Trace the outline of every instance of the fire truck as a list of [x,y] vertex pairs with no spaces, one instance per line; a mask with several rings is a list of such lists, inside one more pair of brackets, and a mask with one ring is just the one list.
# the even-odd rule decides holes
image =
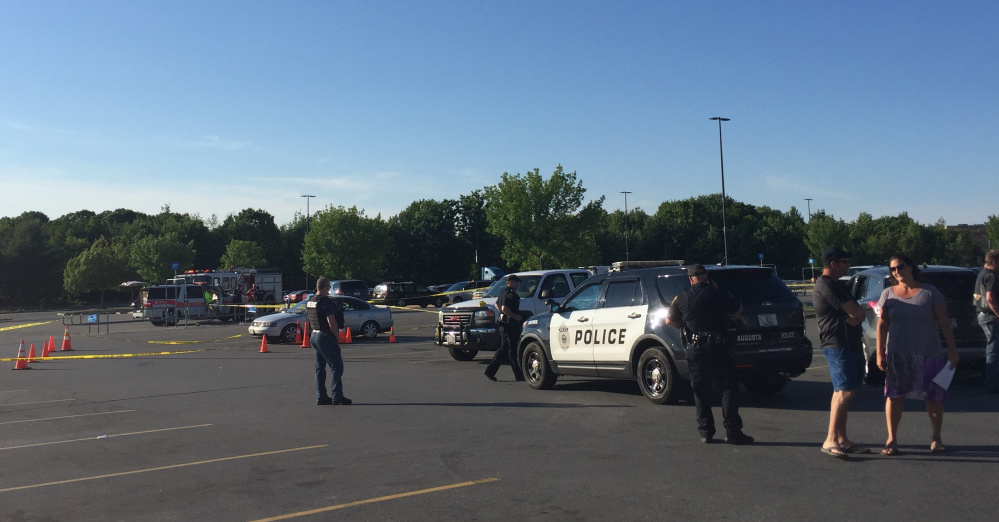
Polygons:
[[189,270],[175,276],[190,284],[219,287],[231,297],[238,287],[241,295],[247,295],[251,287],[256,286],[257,291],[252,300],[259,304],[272,305],[280,303],[282,298],[282,274],[278,269],[255,268],[246,268],[240,267],[228,270]]

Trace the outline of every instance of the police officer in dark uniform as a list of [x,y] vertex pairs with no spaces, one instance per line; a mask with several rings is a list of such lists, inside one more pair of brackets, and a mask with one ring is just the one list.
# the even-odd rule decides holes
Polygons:
[[524,381],[523,371],[520,366],[518,347],[522,325],[524,318],[519,310],[520,296],[516,292],[519,287],[521,280],[517,275],[508,275],[507,280],[507,285],[500,293],[496,302],[496,306],[500,313],[498,320],[500,335],[500,344],[491,361],[484,372],[485,376],[492,381],[496,381],[495,375],[501,365],[508,361],[511,365],[516,381]]
[[728,333],[728,315],[741,312],[741,303],[729,293],[720,289],[708,280],[706,269],[700,264],[692,264],[687,271],[691,286],[676,296],[668,311],[666,321],[668,325],[683,329],[688,342],[686,354],[695,403],[698,427],[702,443],[712,443],[715,432],[714,420],[711,410],[713,383],[721,388],[723,422],[726,432],[725,443],[741,445],[754,443],[754,439],[742,432],[743,423],[738,411],[738,394],[739,382],[736,368],[731,353],[730,339]]
[[[353,402],[343,395],[342,376],[344,367],[338,340],[339,329],[344,325],[343,313],[334,301],[329,297],[330,287],[330,279],[321,276],[317,281],[317,293],[305,304],[312,331],[309,341],[315,352],[315,365],[318,405],[349,405]],[[325,384],[327,364],[330,368],[331,378],[331,394],[327,395]]]

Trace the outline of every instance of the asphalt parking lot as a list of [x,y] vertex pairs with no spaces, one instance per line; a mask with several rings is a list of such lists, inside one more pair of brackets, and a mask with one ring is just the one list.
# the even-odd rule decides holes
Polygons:
[[[690,403],[658,407],[645,400],[634,383],[563,378],[552,391],[535,391],[501,368],[497,384],[481,376],[489,354],[459,363],[432,342],[436,308],[395,310],[397,344],[384,335],[344,345],[346,395],[356,402],[351,406],[316,406],[312,349],[273,342],[260,354],[260,340],[247,336],[245,324],[156,327],[142,321],[113,323],[108,334],[71,326],[71,350],[0,376],[0,512],[5,520],[662,520],[889,520],[992,519],[999,505],[995,494],[999,456],[999,396],[980,394],[981,378],[972,371],[960,373],[947,398],[944,437],[949,453],[929,454],[929,423],[918,402],[909,402],[902,421],[899,458],[876,455],[886,435],[881,390],[863,388],[849,417],[851,437],[875,451],[843,462],[819,453],[828,418],[829,384],[823,358],[817,352],[812,369],[774,397],[742,396],[746,431],[759,441],[755,446],[700,445]],[[65,327],[53,311],[0,315],[0,358],[11,369],[21,339],[40,347],[52,335],[60,346]]]

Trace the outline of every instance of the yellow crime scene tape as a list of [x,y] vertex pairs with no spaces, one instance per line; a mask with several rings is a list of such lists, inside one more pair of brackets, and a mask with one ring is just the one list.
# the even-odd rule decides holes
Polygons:
[[44,325],[52,323],[54,321],[47,321],[43,322],[29,323],[24,324],[5,327],[0,328],[0,332],[30,327]]
[[30,361],[52,361],[78,359],[107,359],[136,357],[151,356],[172,355],[201,352],[207,350],[201,349],[196,350],[172,351],[140,353],[111,354],[89,355],[76,355],[52,357],[53,356],[43,357],[37,357],[33,359],[26,357],[20,358],[16,357],[10,358],[0,358],[0,361],[7,362],[23,360]]

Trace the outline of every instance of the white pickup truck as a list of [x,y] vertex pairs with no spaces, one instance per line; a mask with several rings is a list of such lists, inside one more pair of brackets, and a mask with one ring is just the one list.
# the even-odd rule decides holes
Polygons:
[[[495,303],[500,291],[506,287],[507,274],[481,299],[474,299],[447,306],[440,310],[435,335],[435,344],[442,346],[446,346],[454,359],[461,361],[472,360],[479,351],[495,351],[499,345],[499,334],[497,320],[499,313]],[[546,310],[546,299],[562,299],[593,274],[585,269],[558,269],[521,272],[516,274],[522,281],[517,292],[521,296],[520,309],[535,314]]]

